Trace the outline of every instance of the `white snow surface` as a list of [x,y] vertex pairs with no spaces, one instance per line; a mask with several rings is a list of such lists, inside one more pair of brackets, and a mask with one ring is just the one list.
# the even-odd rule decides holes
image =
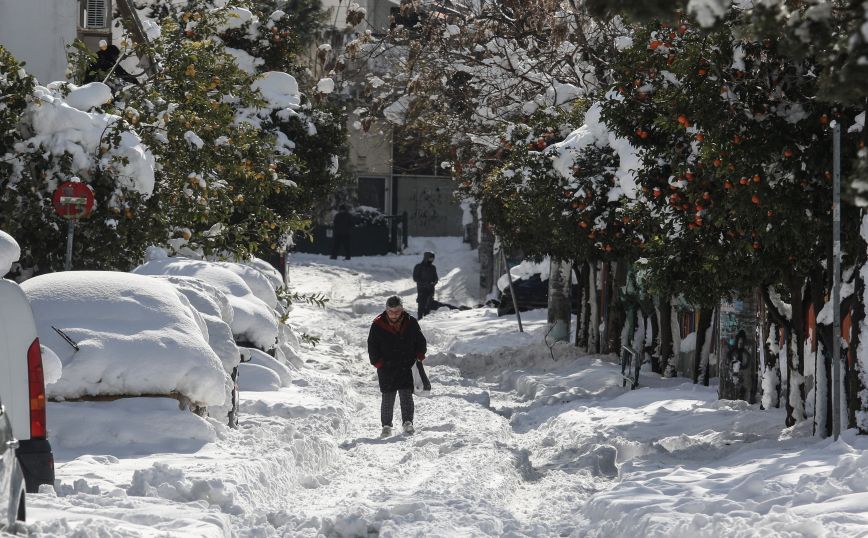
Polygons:
[[[42,275],[23,282],[21,286],[31,303],[40,341],[52,349],[62,363],[61,378],[46,387],[48,397],[55,399],[75,399],[85,397],[155,395],[181,394],[198,405],[222,405],[230,381],[217,356],[210,347],[187,300],[166,282],[128,273],[101,271],[75,271]],[[51,327],[60,329],[79,346],[77,351]]]
[[430,347],[425,365],[434,388],[430,398],[416,398],[416,434],[379,437],[380,393],[365,348],[370,323],[389,295],[399,294],[412,313],[415,290],[409,274],[424,250],[434,250],[439,274],[437,300],[454,305],[474,305],[479,295],[476,254],[458,239],[412,238],[406,254],[331,261],[327,256],[296,254],[291,257],[290,280],[297,292],[326,294],[326,309],[298,302],[289,313],[288,324],[321,340],[298,348],[304,365],[292,371],[289,384],[278,386],[280,375],[263,364],[248,365],[254,391],[242,391],[238,430],[165,407],[145,407],[132,400],[119,405],[49,403],[49,428],[57,440],[57,488],[28,496],[27,536],[128,537],[441,536],[724,537],[866,536],[868,530],[868,440],[847,430],[837,442],[811,437],[809,420],[785,430],[783,410],[717,399],[715,386],[704,387],[642,371],[639,390],[623,389],[617,365],[607,356],[588,355],[565,343],[550,350],[542,343],[547,314],[541,310],[523,313],[525,333],[518,333],[514,317],[498,318],[494,309],[440,310],[420,321]]
[[12,264],[18,261],[20,257],[20,247],[16,240],[10,235],[0,229],[0,277],[7,274],[10,271]]

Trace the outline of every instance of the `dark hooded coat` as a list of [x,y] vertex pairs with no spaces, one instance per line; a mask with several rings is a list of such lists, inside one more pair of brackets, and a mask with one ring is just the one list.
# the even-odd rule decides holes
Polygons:
[[390,392],[403,389],[413,390],[414,385],[412,372],[411,368],[415,365],[417,360],[424,360],[427,349],[427,342],[416,319],[409,315],[406,311],[402,313],[397,326],[391,326],[385,311],[376,317],[371,326],[368,339],[368,350],[370,363],[377,368],[380,392]]

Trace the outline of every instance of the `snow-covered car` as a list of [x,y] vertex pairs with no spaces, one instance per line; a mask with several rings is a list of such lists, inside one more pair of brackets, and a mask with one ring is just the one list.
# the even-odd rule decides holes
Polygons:
[[277,305],[277,298],[271,279],[255,267],[235,263],[210,261],[181,257],[169,257],[165,252],[158,249],[152,249],[146,262],[133,270],[134,274],[156,276],[183,276],[196,278],[214,287],[227,297],[233,313],[230,325],[235,340],[238,344],[269,351],[276,346],[278,335],[278,320],[274,310]]
[[[19,285],[11,280],[0,278],[0,397],[7,406],[7,418],[18,442],[17,455],[24,474],[28,492],[36,492],[41,484],[53,484],[55,476],[53,451],[47,438],[46,403],[42,351],[30,305],[27,298]],[[20,248],[13,238],[0,230],[0,276],[5,275],[20,255]]]
[[223,406],[233,385],[220,359],[209,343],[208,325],[184,294],[168,282],[129,273],[101,271],[75,271],[42,275],[23,282],[21,286],[31,303],[40,339],[57,354],[63,367],[59,379],[47,386],[49,399],[63,401],[148,396],[174,398],[193,411],[205,413],[208,408]]
[[224,369],[231,378],[232,386],[226,402],[220,406],[213,406],[209,411],[209,415],[220,420],[224,420],[232,427],[238,427],[239,386],[239,364],[245,359],[234,340],[231,327],[234,316],[234,312],[227,296],[217,288],[197,278],[186,276],[157,276],[153,277],[170,283],[188,299],[192,308],[198,312],[206,326],[208,343],[220,359]]
[[11,527],[17,520],[24,521],[26,516],[25,497],[25,484],[23,472],[16,456],[16,450],[20,444],[14,436],[9,418],[9,414],[4,406],[0,403],[0,511],[5,507],[4,516],[6,527]]
[[[295,349],[299,342],[290,328],[278,320],[283,310],[275,291],[284,284],[279,272],[266,262],[255,258],[242,262],[214,261],[177,256],[171,258],[163,249],[152,247],[148,252],[146,262],[133,270],[134,273],[165,279],[179,287],[210,324],[220,324],[219,342],[211,342],[232,377],[235,388],[231,394],[232,408],[228,410],[229,425],[237,424],[237,415],[234,411],[238,400],[238,387],[242,385],[243,390],[274,390],[289,383],[291,369],[302,366]],[[227,325],[232,334],[226,334]]]

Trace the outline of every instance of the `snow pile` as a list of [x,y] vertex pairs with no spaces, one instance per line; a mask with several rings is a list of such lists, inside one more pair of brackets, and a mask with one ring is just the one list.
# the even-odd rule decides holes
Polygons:
[[[147,196],[153,192],[154,187],[155,159],[152,153],[146,148],[137,134],[129,130],[121,130],[119,146],[113,148],[108,145],[108,135],[120,118],[116,115],[86,112],[70,105],[57,91],[38,85],[34,91],[34,103],[25,110],[25,122],[32,126],[35,133],[33,137],[15,146],[17,151],[25,152],[27,147],[40,147],[46,152],[58,157],[68,152],[72,159],[72,173],[89,174],[97,164],[117,177],[119,185]],[[101,94],[100,87],[96,86],[82,92],[79,105],[84,107]],[[97,155],[102,155],[96,163]]]
[[595,145],[599,147],[609,146],[615,151],[619,158],[619,167],[615,174],[618,184],[612,188],[609,194],[610,200],[615,199],[622,194],[630,199],[635,199],[637,190],[635,175],[640,163],[637,149],[631,145],[626,139],[616,137],[600,119],[601,108],[599,103],[594,103],[585,115],[585,124],[571,133],[561,142],[549,146],[545,151],[553,156],[553,166],[564,178],[569,179],[573,178],[573,167],[576,160],[587,147]]
[[[133,273],[144,275],[165,275],[193,277],[208,283],[226,296],[234,314],[230,324],[236,340],[250,343],[262,349],[270,349],[274,347],[278,336],[278,323],[274,312],[270,306],[256,295],[246,281],[235,271],[229,268],[240,265],[177,257],[173,258],[165,257],[153,258],[134,269]],[[251,274],[239,269],[249,278]]]
[[[189,302],[169,284],[137,275],[113,272],[82,271],[42,275],[25,281],[21,286],[31,302],[40,340],[57,354],[63,365],[60,379],[46,388],[49,396],[57,400],[99,396],[124,396],[181,394],[197,405],[222,405],[230,382],[218,358],[208,344]],[[78,346],[77,350],[51,327],[61,330]]]
[[245,361],[240,368],[240,379],[239,383],[241,390],[250,391],[276,390],[281,387],[288,386],[292,381],[292,371],[284,363],[262,351],[254,348],[242,348],[241,352]]
[[190,453],[215,440],[217,436],[212,425],[196,414],[182,411],[177,400],[169,398],[125,398],[114,401],[100,402],[50,402],[47,408],[47,422],[49,426],[49,435],[55,455],[59,457],[73,457],[88,451],[96,439],[100,439],[100,453],[120,457],[128,457],[163,452]]
[[57,82],[48,84],[48,88],[52,90],[56,90],[64,86],[70,90],[66,98],[66,102],[71,106],[79,110],[87,112],[93,108],[99,107],[110,102],[113,98],[111,89],[105,84],[101,82],[93,82],[79,87],[70,83]]
[[301,95],[299,91],[298,83],[294,77],[284,72],[270,71],[259,76],[252,84],[252,88],[259,91],[272,109],[284,109],[288,108],[293,109],[297,108],[301,102]]
[[18,261],[20,257],[20,247],[15,239],[10,235],[0,229],[0,277],[6,274],[10,271],[12,264]]
[[333,79],[328,77],[319,80],[317,84],[317,91],[324,94],[331,94],[335,89],[335,83]]

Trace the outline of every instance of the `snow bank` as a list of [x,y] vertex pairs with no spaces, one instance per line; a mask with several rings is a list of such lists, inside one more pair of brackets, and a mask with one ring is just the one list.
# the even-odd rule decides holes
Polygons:
[[[247,360],[244,366],[252,365],[256,365],[273,371],[278,378],[279,386],[288,386],[292,380],[292,374],[290,369],[281,362],[266,353],[254,348],[242,348],[241,353]],[[255,390],[249,389],[245,386],[244,390]]]
[[10,271],[12,264],[18,261],[20,257],[20,247],[15,239],[10,235],[0,229],[0,277],[6,274]]
[[[229,381],[217,356],[209,346],[186,299],[168,283],[137,275],[115,272],[80,271],[42,275],[25,281],[22,286],[31,303],[40,339],[56,353],[63,365],[61,379],[47,387],[48,396],[59,400],[95,396],[165,395],[179,393],[200,405],[219,405],[224,401]],[[80,347],[76,350],[51,328],[61,329]]]
[[94,440],[99,439],[99,453],[120,457],[126,457],[165,452],[188,453],[195,452],[207,443],[216,440],[215,430],[208,421],[192,413],[181,411],[177,400],[169,398],[125,398],[114,401],[100,402],[49,402],[47,409],[47,419],[52,447],[58,457],[64,459],[86,453],[94,449]]
[[177,257],[172,258],[153,258],[133,270],[133,273],[144,275],[168,275],[194,277],[211,285],[227,297],[233,311],[233,318],[231,322],[232,331],[237,339],[250,342],[257,347],[268,349],[274,347],[278,333],[278,323],[274,313],[267,303],[257,297],[243,278],[228,266],[240,266],[240,264],[228,264],[224,262],[213,262]]
[[240,369],[238,382],[239,386],[239,390],[248,391],[277,391],[281,386],[281,380],[274,370],[258,364],[249,364],[245,363],[240,366]]

